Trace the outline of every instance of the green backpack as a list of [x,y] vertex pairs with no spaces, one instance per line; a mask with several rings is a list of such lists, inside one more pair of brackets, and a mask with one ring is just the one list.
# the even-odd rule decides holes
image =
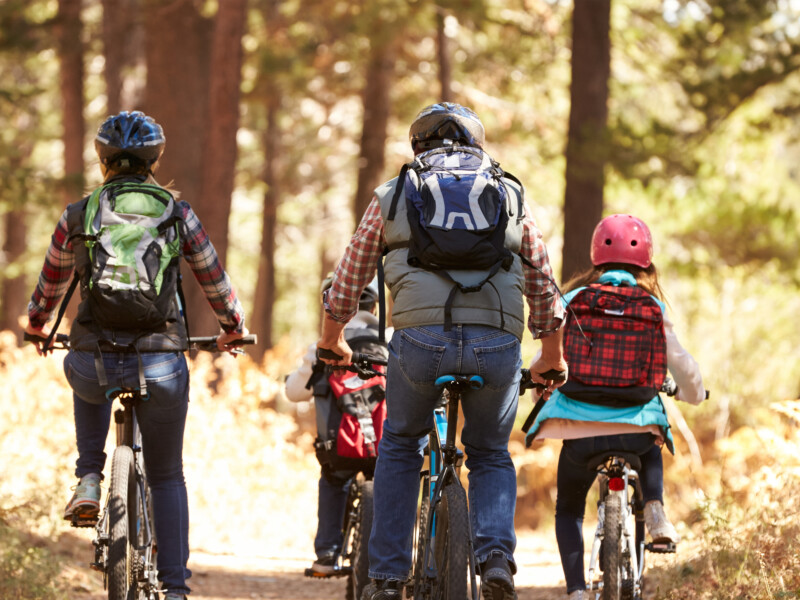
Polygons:
[[89,253],[90,271],[86,285],[87,299],[92,316],[101,327],[113,329],[146,331],[160,328],[174,312],[174,304],[179,283],[180,232],[179,223],[181,219],[177,203],[168,191],[158,186],[140,183],[113,183],[97,189],[88,198],[83,216],[84,240]]

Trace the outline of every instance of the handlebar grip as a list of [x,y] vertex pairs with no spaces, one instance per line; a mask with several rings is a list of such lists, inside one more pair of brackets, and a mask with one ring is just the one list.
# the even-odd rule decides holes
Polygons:
[[[45,341],[48,337],[47,335],[41,336],[24,332],[23,337],[23,341],[34,343],[39,342]],[[61,344],[63,345],[69,343],[69,334],[60,333],[55,335],[52,344]]]
[[321,359],[336,360],[341,360],[343,357],[339,355],[335,352],[329,349],[321,348],[317,348],[317,358]]
[[539,374],[543,379],[547,380],[551,380],[555,382],[563,382],[567,380],[567,376],[565,371],[560,371],[555,369],[551,369]]

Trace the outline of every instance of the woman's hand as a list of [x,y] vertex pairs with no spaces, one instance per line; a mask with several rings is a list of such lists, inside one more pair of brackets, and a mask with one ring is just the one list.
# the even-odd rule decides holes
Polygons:
[[46,325],[41,328],[36,328],[28,321],[24,329],[25,333],[41,339],[32,342],[35,346],[39,355],[41,356],[45,356],[49,353],[53,352],[52,346],[47,349],[44,349],[44,345],[52,330]]

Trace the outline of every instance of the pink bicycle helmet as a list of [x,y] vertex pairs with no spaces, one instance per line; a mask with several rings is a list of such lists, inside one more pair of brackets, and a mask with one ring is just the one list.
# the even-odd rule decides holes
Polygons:
[[594,266],[610,263],[619,263],[630,264],[645,268],[649,267],[652,261],[653,250],[651,234],[646,224],[638,218],[627,214],[614,214],[601,220],[595,228],[592,238],[590,257]]

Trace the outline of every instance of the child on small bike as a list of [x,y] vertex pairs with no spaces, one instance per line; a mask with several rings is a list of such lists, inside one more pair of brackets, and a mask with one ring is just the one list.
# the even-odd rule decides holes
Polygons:
[[[602,220],[595,229],[591,245],[592,268],[567,282],[564,302],[585,317],[576,317],[576,312],[568,313],[564,344],[570,371],[568,383],[553,392],[527,433],[526,444],[547,438],[564,439],[557,471],[556,536],[570,600],[583,600],[585,589],[582,526],[587,495],[597,474],[586,467],[591,457],[607,450],[620,450],[639,455],[641,462],[640,476],[645,502],[644,516],[646,528],[654,542],[679,542],[679,536],[664,512],[662,446],[675,453],[665,409],[658,392],[668,369],[678,386],[677,398],[696,405],[704,401],[706,395],[698,365],[678,340],[666,311],[656,268],[652,261],[653,248],[651,234],[645,223],[630,214],[615,214]],[[581,312],[578,305],[585,305],[588,312]]]
[[[327,462],[324,452],[317,451],[321,465],[321,473],[318,486],[318,525],[314,542],[316,558],[306,575],[316,577],[329,577],[337,574],[338,559],[342,551],[343,539],[342,525],[347,502],[349,483],[359,471],[348,468],[343,470]],[[326,420],[322,414],[323,408],[318,404],[333,401],[329,393],[325,393],[324,381],[320,382],[325,376],[325,366],[316,356],[317,347],[315,342],[309,347],[300,364],[285,380],[285,395],[291,402],[306,402],[314,398],[316,404],[318,428],[326,427],[319,422]],[[356,335],[361,339],[369,339],[373,346],[378,337],[379,321],[375,314],[378,300],[377,282],[373,280],[363,291],[359,300],[358,312],[348,324],[346,333]],[[321,294],[331,286],[332,273],[321,284]],[[384,342],[380,354],[386,354]],[[372,470],[367,474],[372,477]],[[330,411],[328,406],[324,412]]]

